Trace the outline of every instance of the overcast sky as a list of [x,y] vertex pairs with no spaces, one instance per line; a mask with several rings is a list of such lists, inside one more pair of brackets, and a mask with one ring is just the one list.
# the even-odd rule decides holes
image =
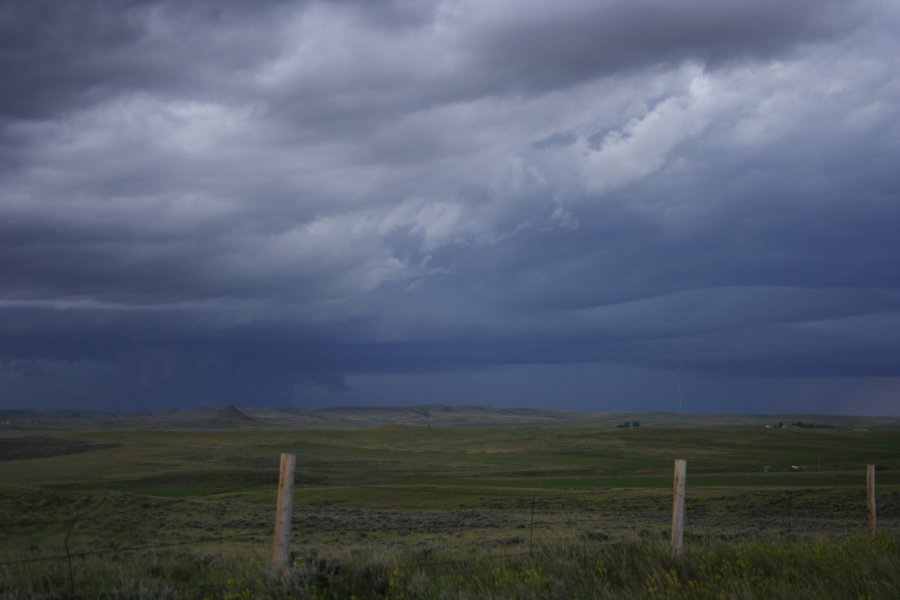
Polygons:
[[4,0],[0,13],[0,408],[145,409],[199,405],[278,406],[450,403],[612,410],[900,414],[900,4],[890,0],[679,0],[266,1]]

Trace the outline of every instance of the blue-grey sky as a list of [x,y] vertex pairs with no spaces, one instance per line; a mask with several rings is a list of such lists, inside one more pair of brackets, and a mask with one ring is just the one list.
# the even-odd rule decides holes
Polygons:
[[717,0],[461,0],[325,1],[5,0],[0,12],[0,408],[142,409],[234,403],[241,406],[455,403],[578,409],[900,414],[900,37],[900,5],[890,0],[721,1]]

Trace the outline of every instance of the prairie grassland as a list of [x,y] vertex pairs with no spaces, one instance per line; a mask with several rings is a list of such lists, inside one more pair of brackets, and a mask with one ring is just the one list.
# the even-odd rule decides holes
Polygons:
[[[387,426],[349,429],[271,429],[259,427],[189,431],[69,430],[0,437],[0,598],[68,597],[351,597],[721,597],[786,597],[796,577],[808,582],[811,597],[898,597],[900,518],[900,438],[896,430],[802,429],[769,430],[761,427],[641,428],[483,428]],[[294,564],[280,576],[267,570],[280,452],[298,454],[293,531]],[[688,459],[687,552],[678,562],[668,555],[672,459]],[[878,464],[879,538],[872,544],[864,537],[866,513],[864,464]]]

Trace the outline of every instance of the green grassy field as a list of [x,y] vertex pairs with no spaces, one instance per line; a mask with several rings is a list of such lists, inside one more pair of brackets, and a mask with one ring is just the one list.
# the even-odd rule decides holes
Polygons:
[[[700,417],[692,428],[682,415],[670,427],[661,416],[643,420],[641,428],[615,429],[623,415],[596,416],[583,427],[557,413],[491,413],[490,427],[441,426],[441,419],[468,420],[484,408],[462,413],[427,408],[427,424],[380,424],[386,413],[339,411],[322,418],[322,427],[285,427],[269,411],[235,421],[220,413],[177,421],[170,415],[146,417],[153,427],[168,421],[169,429],[140,429],[140,418],[77,414],[20,419],[0,433],[0,598],[69,597],[351,597],[453,597],[573,597],[591,588],[595,597],[715,597],[710,581],[733,592],[724,597],[779,597],[783,577],[820,577],[827,597],[897,597],[899,575],[840,587],[822,565],[866,559],[877,572],[900,561],[900,433],[892,420],[828,418],[829,428],[764,429],[768,418]],[[273,527],[279,454],[297,453],[292,569],[276,577],[267,569]],[[688,460],[686,556],[677,562],[667,554],[673,459]],[[878,464],[879,559],[871,559],[873,545],[866,537],[865,464]],[[813,575],[788,572],[766,553],[794,559],[818,552],[822,559]],[[337,427],[348,420],[365,426]]]

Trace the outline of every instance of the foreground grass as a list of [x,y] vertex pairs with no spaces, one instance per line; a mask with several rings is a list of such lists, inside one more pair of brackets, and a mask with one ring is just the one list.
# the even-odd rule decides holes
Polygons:
[[296,554],[292,567],[280,573],[267,569],[262,556],[243,554],[184,555],[174,552],[80,561],[71,574],[66,564],[33,566],[18,573],[8,567],[0,572],[0,596],[9,600],[45,598],[168,598],[236,600],[240,598],[289,599],[385,598],[389,599],[622,598],[900,598],[900,545],[895,537],[882,536],[872,540],[862,537],[784,542],[779,541],[695,544],[677,559],[663,542],[580,545],[545,545],[522,551],[462,557],[441,547],[388,550],[360,546],[309,548]]
[[301,568],[295,573],[303,595],[321,598],[349,597],[428,598],[817,598],[896,598],[900,592],[900,555],[895,539],[882,538],[873,542],[862,538],[834,541],[822,540],[798,543],[754,542],[697,546],[677,559],[663,543],[650,543],[592,547],[550,546],[517,556],[453,562],[452,557],[430,556],[421,563],[385,565],[390,572],[381,590],[366,586],[374,568],[356,569],[346,577],[312,578]]

